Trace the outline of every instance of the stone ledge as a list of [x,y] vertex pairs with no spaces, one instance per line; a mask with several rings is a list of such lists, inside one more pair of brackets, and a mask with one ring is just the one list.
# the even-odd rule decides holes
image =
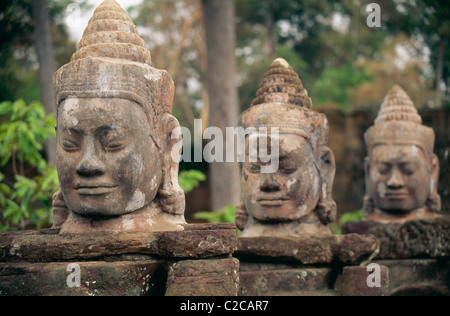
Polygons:
[[173,263],[168,268],[167,287],[166,296],[237,296],[239,287],[239,261],[234,258],[223,258],[225,259],[203,260],[186,260]]
[[254,261],[259,262],[263,261],[292,262],[308,265],[338,263],[344,265],[354,265],[363,264],[371,260],[379,251],[379,240],[373,236],[367,235],[350,234],[348,235],[313,236],[291,237],[244,237],[238,238],[238,248],[234,256],[243,261]]
[[376,258],[379,259],[397,259],[420,258],[429,258],[450,257],[450,216],[443,216],[437,218],[407,221],[403,223],[382,223],[374,221],[366,221],[350,222],[344,225],[343,230],[344,233],[370,234],[376,236],[380,241],[380,252]]
[[373,262],[386,267],[389,269],[389,295],[396,296],[450,296],[450,263],[449,259],[390,259],[388,260],[375,260]]
[[332,268],[295,268],[293,269],[270,270],[256,271],[241,271],[239,276],[240,280],[239,296],[267,296],[290,295],[309,295],[314,292],[317,295],[329,295],[332,291]]
[[376,281],[376,277],[375,279],[371,277],[372,272],[367,271],[367,267],[353,266],[344,267],[342,274],[338,278],[335,285],[335,290],[339,296],[385,296],[389,294],[389,281],[390,283],[389,269],[385,266],[380,265],[379,268],[378,285],[369,285],[367,280]]
[[147,255],[163,258],[190,259],[209,258],[219,256],[230,256],[236,248],[237,242],[237,231],[234,224],[190,224],[185,226],[185,230],[176,232],[132,233],[97,233],[77,235],[73,234],[59,235],[59,231],[54,229],[19,232],[12,232],[0,233],[0,262],[22,261],[39,262],[72,261],[77,260],[97,260],[104,257],[130,254]]
[[71,275],[71,270],[68,271],[68,263],[36,263],[22,262],[0,263],[0,296],[117,296],[131,296],[164,295],[166,274],[163,261],[157,260],[149,260],[137,262],[78,262],[80,269],[80,286],[68,287],[67,279],[74,281]]

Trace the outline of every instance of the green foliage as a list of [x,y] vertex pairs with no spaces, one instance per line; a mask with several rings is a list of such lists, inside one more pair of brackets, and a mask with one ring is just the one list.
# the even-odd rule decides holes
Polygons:
[[53,194],[58,189],[58,179],[55,167],[48,167],[41,172],[45,175],[39,175],[33,178],[29,178],[16,175],[14,186],[14,190],[6,201],[5,210],[2,215],[7,224],[2,227],[0,222],[0,230],[10,229],[11,225],[16,228],[20,224],[20,228],[24,228],[31,224],[37,228],[41,228],[50,224],[51,220],[50,212],[51,210],[51,205],[50,201]]
[[229,205],[221,210],[213,212],[199,212],[194,214],[193,217],[195,219],[200,219],[208,221],[210,223],[233,223],[235,219],[235,215],[236,209],[234,205]]
[[11,194],[11,190],[8,185],[4,184],[3,182],[5,178],[5,177],[1,172],[0,174],[0,206],[5,205],[6,205],[7,201],[7,197]]
[[[13,158],[13,168],[15,168],[15,162],[17,161],[26,163],[33,167],[37,167],[40,172],[46,167],[46,163],[40,153],[43,149],[47,137],[55,137],[55,132],[54,127],[56,123],[52,115],[46,116],[44,108],[39,102],[34,102],[27,106],[23,100],[19,100],[13,103],[11,102],[4,102],[0,104],[0,116],[3,120],[7,120],[0,126],[0,154],[1,158],[0,165],[3,166]],[[24,172],[17,172],[17,170],[13,170],[15,174]]]
[[343,107],[343,109],[347,109],[351,107],[348,90],[349,88],[354,87],[371,78],[364,72],[364,69],[357,68],[350,64],[346,64],[336,68],[327,68],[322,72],[314,86],[314,91],[317,96],[316,103],[321,104],[337,103]]
[[[40,92],[38,79],[39,57],[36,52],[34,31],[35,27],[35,20],[33,14],[32,0],[2,0],[0,3],[0,101],[11,100],[22,98],[29,104],[32,100],[40,100]],[[70,0],[47,0],[55,59],[58,66],[61,66],[69,61],[71,56],[75,51],[76,43],[71,40],[65,19],[68,13],[66,7],[76,1]],[[87,0],[76,0],[82,11],[89,9],[92,7]]]
[[349,222],[358,221],[363,220],[364,216],[363,210],[357,210],[359,211],[352,212],[348,212],[343,214],[340,219],[339,222],[341,226]]
[[[241,103],[241,111],[245,109],[254,97],[255,85],[261,81],[264,72],[260,71],[263,62],[270,61],[275,57],[284,57],[291,65],[300,60],[304,63],[300,70],[294,66],[315,105],[337,107],[343,110],[378,106],[386,92],[394,83],[402,85],[408,92],[417,90],[422,97],[411,95],[419,107],[425,105],[431,98],[424,95],[433,95],[433,89],[438,71],[438,53],[442,53],[442,83],[449,83],[450,71],[450,49],[440,50],[439,45],[448,40],[450,32],[450,23],[448,18],[450,10],[450,2],[435,0],[398,1],[382,0],[376,1],[382,7],[382,28],[371,28],[366,25],[367,13],[364,6],[374,1],[366,0],[362,1],[286,0],[278,1],[236,0],[237,51],[247,51],[246,55],[238,55],[238,71],[241,82],[239,90]],[[382,51],[392,40],[396,42],[391,54],[386,54]],[[408,50],[409,59],[396,51],[401,46]],[[285,48],[292,48],[288,55],[281,53]],[[276,56],[271,56],[274,50],[266,48],[276,46]],[[399,61],[408,63],[406,68]],[[403,41],[396,40],[405,37]]]
[[192,191],[193,189],[199,185],[201,181],[205,181],[207,179],[206,178],[205,174],[200,171],[196,170],[185,170],[187,171],[182,171],[179,175],[178,181],[180,186],[186,194]]
[[8,186],[6,177],[0,173],[0,230],[21,229],[31,226],[40,228],[50,223],[51,197],[58,187],[58,180],[56,168],[48,165],[42,154],[45,142],[48,137],[55,137],[55,120],[51,115],[46,116],[42,105],[38,101],[27,105],[22,99],[15,102],[4,102],[0,104],[0,120],[2,124],[0,128],[0,167],[11,166],[14,177],[14,182]]
[[345,213],[340,217],[338,225],[331,225],[332,232],[335,234],[340,235],[342,232],[342,226],[347,223],[350,222],[356,221],[360,221],[364,219],[364,215],[363,210],[357,210],[359,211],[349,212]]

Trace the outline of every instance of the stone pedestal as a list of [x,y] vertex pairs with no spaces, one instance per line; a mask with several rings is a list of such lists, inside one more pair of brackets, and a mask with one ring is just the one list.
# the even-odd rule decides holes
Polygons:
[[89,295],[112,296],[135,295],[219,295],[232,296],[237,294],[239,288],[237,273],[239,269],[239,262],[231,256],[237,245],[237,232],[234,224],[199,224],[185,226],[185,230],[180,232],[133,233],[101,233],[77,235],[60,235],[58,229],[0,233],[0,295],[37,295],[41,296],[60,295]]
[[380,252],[372,262],[387,267],[389,271],[389,284],[388,295],[450,295],[450,216],[442,216],[430,219],[412,220],[401,223],[383,223],[372,221],[360,221],[347,223],[343,228],[343,233],[351,233],[370,234],[376,236],[380,241]]
[[[234,255],[240,260],[240,285],[239,296],[275,296],[280,295],[287,296],[318,295],[322,296],[333,295],[341,295],[338,285],[337,280],[342,280],[342,272],[345,267],[364,265],[372,259],[379,251],[379,243],[376,237],[365,235],[352,234],[340,236],[334,235],[322,237],[309,236],[299,237],[264,237],[238,238],[238,248]],[[366,285],[366,280],[362,283],[361,287]]]
[[344,267],[342,273],[338,278],[336,282],[335,289],[341,296],[385,296],[388,294],[389,282],[389,269],[385,266],[378,265],[375,267],[367,266],[350,266]]

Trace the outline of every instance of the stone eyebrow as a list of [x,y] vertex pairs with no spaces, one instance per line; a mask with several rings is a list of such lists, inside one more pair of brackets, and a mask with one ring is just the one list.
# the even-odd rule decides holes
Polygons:
[[69,127],[65,129],[70,133],[68,134],[70,134],[74,133],[80,135],[85,135],[85,133],[81,130],[75,127]]
[[95,129],[95,132],[99,134],[103,134],[115,129],[121,126],[117,125],[118,124],[105,124],[100,126]]

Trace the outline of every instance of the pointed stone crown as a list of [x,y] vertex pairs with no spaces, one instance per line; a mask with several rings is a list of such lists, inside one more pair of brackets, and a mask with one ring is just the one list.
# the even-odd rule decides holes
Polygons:
[[94,12],[93,16],[89,21],[88,25],[84,32],[81,40],[78,45],[78,50],[72,57],[72,61],[80,60],[88,56],[95,57],[105,57],[121,59],[153,65],[152,64],[150,51],[146,49],[144,40],[139,35],[136,27],[131,19],[115,0],[105,0]]
[[311,145],[314,152],[319,156],[321,148],[327,145],[328,137],[328,123],[324,114],[316,112],[312,110],[312,101],[308,96],[308,92],[303,86],[299,77],[288,63],[282,57],[274,60],[265,75],[261,83],[255,99],[247,110],[240,115],[240,125],[245,128],[251,127],[258,128],[278,128],[280,134],[296,134],[306,139]]
[[400,86],[396,85],[388,92],[381,106],[381,108],[375,121],[375,124],[392,121],[398,121],[411,122],[421,124],[422,120],[412,101],[403,89]]
[[400,86],[396,85],[387,93],[382,104],[374,125],[368,129],[365,135],[366,144],[368,149],[369,155],[373,147],[378,144],[394,144],[415,145],[423,149],[425,153],[429,156],[433,155],[435,135],[434,131],[430,128],[422,125],[422,119],[419,114],[412,101],[405,91]]
[[304,88],[300,79],[296,72],[292,68],[284,59],[278,57],[269,68],[264,77],[257,92],[256,97],[250,105],[253,106],[265,103],[283,103],[290,104],[311,109],[312,107],[312,101],[308,96],[308,92]]

